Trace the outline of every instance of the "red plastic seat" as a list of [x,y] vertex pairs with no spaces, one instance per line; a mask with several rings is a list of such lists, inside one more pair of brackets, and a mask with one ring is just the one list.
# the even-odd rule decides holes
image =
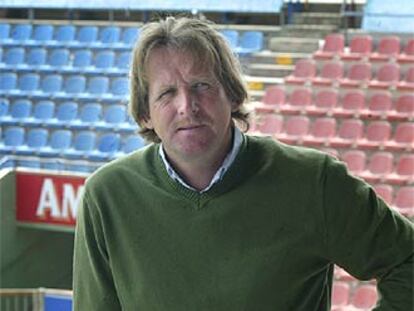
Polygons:
[[287,113],[298,113],[305,110],[307,106],[311,105],[312,101],[312,91],[308,88],[300,88],[302,87],[293,89],[289,96],[287,104],[280,107],[280,111]]
[[365,86],[372,77],[371,67],[372,67],[370,63],[362,62],[351,64],[347,72],[347,74],[345,78],[341,79],[339,79],[339,85],[342,87],[361,87]]
[[400,79],[400,67],[398,64],[392,63],[386,63],[379,68],[376,75],[375,79],[372,80],[368,83],[368,87],[373,88],[379,88],[383,89],[392,87],[397,85],[397,84]]
[[379,117],[385,118],[392,109],[392,96],[390,92],[386,91],[379,91],[373,93],[368,100],[368,105],[367,109],[361,112],[361,117],[374,118],[381,118]]
[[364,125],[362,121],[358,119],[345,119],[341,124],[338,131],[338,135],[330,140],[330,145],[339,148],[345,148],[354,147],[357,143],[359,139],[363,136]]
[[387,179],[387,182],[395,184],[400,184],[409,183],[414,181],[414,154],[404,154],[402,155],[401,155],[396,165],[396,168],[394,173],[389,175]]
[[402,80],[398,82],[396,86],[397,90],[402,91],[409,91],[414,92],[414,66],[412,66],[408,68],[403,76],[404,77]]
[[286,84],[290,84],[303,85],[306,81],[311,79],[311,78],[315,77],[316,73],[316,65],[314,60],[310,59],[301,59],[296,62],[295,67],[293,73],[285,78],[285,82]]
[[349,52],[345,52],[340,54],[341,59],[345,61],[359,61],[368,56],[372,51],[372,45],[373,47],[372,38],[370,35],[360,35],[352,38],[349,45]]
[[378,181],[384,182],[387,178],[387,176],[393,172],[393,167],[394,159],[392,153],[388,152],[378,152],[371,155],[367,168],[367,169],[361,176],[369,182],[380,182]]
[[318,86],[330,86],[335,83],[340,79],[343,78],[344,71],[344,67],[342,62],[336,61],[331,61],[323,64],[320,71],[320,74],[312,79],[311,80],[312,84]]
[[283,126],[283,117],[279,115],[273,114],[265,114],[267,115],[262,115],[256,124],[256,131],[262,134],[269,134],[271,135],[276,134],[282,132]]
[[331,138],[335,136],[336,132],[336,119],[332,118],[317,118],[313,123],[309,134],[304,138],[303,143],[307,145],[328,145]]
[[261,103],[257,103],[255,106],[255,110],[258,112],[271,112],[278,108],[278,106],[286,104],[285,103],[285,101],[286,97],[284,88],[281,87],[276,85],[274,85],[266,88],[265,93],[262,99]]
[[366,130],[365,137],[358,141],[358,146],[364,148],[374,148],[383,149],[386,142],[390,139],[391,135],[391,126],[389,122],[385,121],[373,121],[367,125]]
[[378,297],[376,286],[369,284],[365,285],[360,285],[356,290],[352,298],[352,305],[360,309],[369,309],[373,308],[376,304]]
[[373,187],[377,195],[383,199],[385,203],[386,203],[390,206],[392,206],[393,202],[393,188],[391,185],[387,184],[377,184],[373,186]]
[[388,118],[392,120],[397,120],[401,121],[404,120],[410,120],[414,119],[414,94],[407,93],[399,96],[396,101],[395,105],[395,109],[388,116]]
[[350,290],[349,284],[345,282],[334,282],[333,284],[332,293],[332,297],[331,302],[333,306],[343,306],[348,305],[349,302]]
[[370,61],[388,61],[393,58],[396,58],[400,52],[400,38],[396,36],[388,36],[380,39],[377,48],[375,52],[371,53],[370,58],[369,56]]
[[334,33],[336,34],[330,34],[325,37],[325,40],[322,49],[321,49],[317,51],[313,54],[314,59],[320,60],[324,60],[331,59],[335,56],[344,51],[345,42],[344,35],[339,33]]
[[307,107],[307,113],[311,115],[322,115],[326,114],[330,115],[333,110],[337,105],[338,101],[338,91],[335,89],[323,89],[316,92],[313,102],[314,104]]
[[410,122],[404,122],[398,124],[395,130],[392,140],[386,143],[386,148],[390,150],[399,151],[406,150],[411,152],[414,148],[414,123]]
[[292,144],[295,143],[301,143],[304,136],[308,133],[309,127],[310,122],[308,117],[304,116],[291,116],[286,122],[285,120],[284,128],[283,132],[275,135],[276,138],[283,142]]
[[402,53],[400,53],[397,57],[397,61],[400,63],[414,63],[414,39],[409,39],[405,46],[405,47]]
[[349,171],[354,174],[358,175],[363,173],[365,171],[366,163],[366,153],[360,150],[350,150],[345,152],[344,152],[341,158],[346,164]]
[[365,108],[365,93],[360,90],[350,90],[346,91],[342,98],[340,107],[338,107],[333,111],[334,115],[340,117],[344,117],[359,116],[360,112]]
[[394,207],[398,209],[401,213],[409,216],[413,216],[414,214],[414,187],[412,186],[404,186],[406,187],[401,187],[397,192],[395,196],[394,203]]

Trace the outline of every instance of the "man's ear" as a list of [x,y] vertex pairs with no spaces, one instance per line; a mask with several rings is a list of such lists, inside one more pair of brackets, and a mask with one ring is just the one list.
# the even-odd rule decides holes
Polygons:
[[149,117],[145,117],[147,118],[143,119],[143,122],[142,120],[143,125],[149,129],[154,129],[154,127],[150,118]]

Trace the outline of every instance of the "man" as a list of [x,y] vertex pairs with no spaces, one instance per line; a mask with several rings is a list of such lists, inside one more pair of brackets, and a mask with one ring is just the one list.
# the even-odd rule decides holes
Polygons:
[[208,23],[192,19],[170,17],[164,20],[146,25],[133,52],[130,105],[133,116],[141,128],[141,134],[153,144],[105,166],[88,178],[78,217],[75,246],[74,277],[74,310],[198,310],[226,311],[257,310],[329,310],[334,262],[359,279],[377,278],[382,298],[377,310],[412,310],[413,225],[388,207],[366,183],[349,175],[343,164],[318,151],[289,146],[269,139],[248,136],[239,131],[249,126],[243,106],[248,97],[238,63],[222,36]]

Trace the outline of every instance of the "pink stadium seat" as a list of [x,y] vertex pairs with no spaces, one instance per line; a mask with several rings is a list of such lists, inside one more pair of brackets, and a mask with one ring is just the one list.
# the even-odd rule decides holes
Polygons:
[[361,117],[374,118],[381,118],[379,117],[385,118],[392,109],[392,96],[390,92],[386,91],[379,91],[373,93],[368,100],[368,105],[367,109],[361,112]]
[[396,86],[400,79],[400,67],[398,64],[394,63],[386,63],[379,68],[376,75],[375,79],[374,79],[370,81],[369,80],[368,87],[373,88],[379,88],[384,89]]
[[396,101],[394,111],[387,117],[391,120],[396,120],[401,121],[406,120],[410,120],[414,119],[414,94],[410,93],[406,93],[399,96]]
[[308,88],[301,87],[293,89],[289,96],[288,101],[286,105],[280,107],[280,110],[285,113],[295,114],[305,110],[307,106],[311,105],[312,101],[312,91]]
[[370,58],[369,56],[370,61],[387,61],[393,58],[396,58],[400,52],[400,38],[396,36],[388,36],[380,39],[377,48],[375,52],[371,53]]
[[412,183],[414,180],[414,154],[404,154],[402,155],[401,155],[396,165],[396,168],[394,173],[389,175],[387,179],[387,182],[395,184],[399,184]]
[[412,151],[414,148],[414,122],[403,122],[398,124],[395,130],[392,140],[388,141],[385,146],[387,149],[397,151],[404,151],[402,150]]
[[340,117],[350,117],[354,115],[358,117],[360,113],[365,107],[365,94],[362,90],[358,90],[350,90],[345,92],[342,98],[341,102],[341,106],[334,110],[334,115]]
[[266,88],[265,93],[262,99],[261,104],[260,103],[255,106],[256,111],[261,112],[270,112],[275,110],[280,105],[284,105],[286,97],[284,88],[281,87],[276,85],[274,85]]
[[360,150],[350,150],[345,152],[344,152],[341,158],[346,164],[348,169],[351,173],[356,174],[356,175],[361,174],[365,171],[366,163],[366,153]]
[[308,136],[304,137],[303,143],[307,145],[328,145],[331,138],[335,136],[336,132],[336,119],[332,118],[317,118],[312,124],[311,129]]
[[304,136],[308,133],[309,127],[310,122],[308,117],[304,116],[293,116],[287,120],[284,125],[284,130],[282,133],[276,134],[276,138],[283,142],[288,143],[301,143]]
[[306,81],[311,79],[311,78],[315,77],[316,73],[316,65],[314,60],[310,59],[301,59],[296,62],[295,67],[293,73],[285,78],[285,83],[288,84],[292,84],[301,85],[305,84]]
[[282,132],[283,126],[283,117],[279,115],[273,114],[266,114],[261,116],[259,120],[256,124],[256,131],[263,134],[271,135],[276,134]]
[[395,196],[394,202],[394,206],[403,214],[410,216],[414,216],[414,187],[412,186],[404,186],[406,187],[401,187],[397,192]]
[[348,282],[356,281],[356,279],[346,271],[342,268],[338,266],[335,265],[334,270],[335,281],[336,280],[338,280]]
[[345,52],[340,54],[341,59],[345,61],[359,61],[368,56],[372,51],[372,37],[369,35],[360,35],[352,38],[349,45],[349,52]]
[[405,46],[405,47],[402,53],[400,53],[397,57],[397,61],[402,64],[405,63],[414,64],[414,39],[409,39]]
[[360,285],[356,290],[352,298],[352,305],[360,309],[372,309],[376,304],[378,297],[377,291],[375,286],[370,284],[365,284],[367,285]]
[[311,115],[321,115],[330,114],[337,105],[338,101],[338,91],[335,89],[328,88],[330,89],[322,89],[316,92],[314,96],[313,102],[314,104],[307,107],[307,113]]
[[311,78],[311,83],[316,86],[330,86],[335,83],[340,79],[343,78],[344,68],[343,63],[338,61],[330,61],[323,64],[320,71],[320,74],[312,79]]
[[387,176],[393,172],[393,165],[394,159],[392,153],[388,152],[378,152],[371,155],[367,168],[367,169],[361,176],[366,180],[371,183],[376,182],[384,182],[387,178]]
[[342,87],[360,87],[365,86],[368,82],[372,78],[371,65],[372,64],[364,62],[361,62],[357,63],[351,64],[347,72],[347,74],[345,78],[341,79],[339,79],[339,85]]
[[344,35],[339,33],[334,33],[336,34],[330,34],[325,37],[325,41],[322,48],[314,53],[313,55],[314,59],[320,60],[324,60],[331,59],[340,53],[344,51],[344,47],[345,43]]
[[345,148],[354,147],[363,135],[364,125],[362,121],[358,119],[345,119],[341,124],[338,131],[338,135],[330,140],[330,146],[340,148]]
[[367,124],[366,130],[365,137],[358,141],[358,147],[365,148],[374,148],[383,149],[386,142],[390,139],[391,135],[391,126],[389,122],[385,121],[375,121]]
[[408,68],[403,76],[403,79],[397,83],[396,88],[400,91],[407,91],[414,92],[414,66],[412,66]]
[[345,282],[335,282],[333,283],[332,294],[332,299],[331,301],[333,306],[344,306],[348,304],[349,303],[350,289],[349,284]]
[[387,184],[377,184],[373,186],[373,187],[377,195],[383,199],[389,206],[392,206],[393,202],[393,188],[391,185]]

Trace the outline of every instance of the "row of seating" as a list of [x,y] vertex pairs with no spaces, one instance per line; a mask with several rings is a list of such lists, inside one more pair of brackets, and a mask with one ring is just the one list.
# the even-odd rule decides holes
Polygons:
[[51,98],[70,99],[76,98],[80,100],[103,100],[119,102],[124,100],[128,97],[129,81],[127,77],[117,77],[111,78],[104,76],[95,76],[87,78],[85,75],[73,74],[66,75],[54,74],[41,75],[34,73],[29,73],[20,75],[10,72],[0,73],[0,96],[15,97],[19,97],[42,98],[47,99]]
[[317,60],[325,60],[340,59],[344,61],[368,60],[373,62],[395,60],[400,63],[414,63],[414,39],[408,39],[404,44],[403,41],[399,36],[391,35],[380,38],[376,46],[374,46],[374,38],[369,34],[357,35],[352,37],[348,46],[345,45],[345,38],[343,34],[339,33],[333,33],[326,36],[322,47],[313,53],[313,58]]
[[252,107],[257,113],[274,112],[285,114],[304,114],[312,116],[320,116],[325,115],[340,118],[347,118],[351,117],[365,119],[387,119],[391,121],[406,121],[414,119],[414,94],[410,93],[403,93],[397,97],[393,96],[391,92],[387,91],[379,91],[367,92],[358,89],[344,90],[342,94],[340,90],[333,88],[312,89],[307,87],[295,87],[289,92],[284,87],[275,85],[267,88],[261,102],[253,103]]
[[36,25],[30,24],[16,24],[2,23],[0,26],[0,40],[2,45],[7,46],[19,45],[32,46],[40,46],[45,45],[52,46],[108,48],[130,49],[139,36],[140,32],[140,27],[130,27],[108,26],[99,27],[94,25],[82,25],[65,24],[61,25],[43,24]]
[[316,86],[326,86],[353,87],[367,87],[375,89],[382,89],[393,88],[404,91],[414,91],[414,65],[409,66],[404,72],[397,63],[385,63],[379,66],[375,74],[371,63],[367,62],[360,62],[352,63],[346,71],[343,61],[331,61],[323,63],[319,72],[315,61],[311,59],[301,59],[295,65],[294,72],[285,78],[285,83],[292,85],[302,85],[306,84]]
[[50,130],[43,128],[31,128],[26,130],[24,127],[12,126],[14,127],[6,127],[3,132],[3,143],[0,143],[0,154],[7,155],[18,155],[48,157],[60,157],[70,159],[86,159],[92,161],[107,161],[145,146],[141,137],[135,134],[131,135],[122,135],[118,133],[109,132],[100,134],[94,131],[73,131],[66,129]]
[[353,288],[349,283],[345,282],[334,282],[332,290],[332,304],[333,306],[332,311],[338,311],[351,310],[350,308],[355,311],[356,310],[371,310],[376,304],[378,296],[375,284],[360,284]]
[[91,129],[101,131],[109,130],[128,133],[136,132],[137,128],[137,124],[128,116],[127,110],[127,106],[123,104],[117,104],[107,105],[94,102],[79,104],[76,102],[68,101],[57,104],[49,100],[44,100],[37,102],[34,106],[30,100],[24,99],[14,101],[9,112],[7,105],[9,101],[0,99],[0,124],[4,126],[21,125],[26,127],[41,126],[52,128]]
[[42,47],[26,49],[22,47],[12,47],[4,50],[3,58],[0,48],[0,69],[5,71],[54,72],[74,73],[99,74],[123,75],[127,73],[130,65],[131,51],[116,52],[112,50],[100,50],[95,53],[89,49],[82,49],[72,50],[65,48],[51,48],[47,49]]
[[300,144],[319,147],[348,148],[373,149],[386,150],[396,152],[412,151],[414,148],[414,123],[410,122],[404,122],[398,123],[394,129],[388,121],[373,121],[366,124],[358,119],[347,119],[342,121],[338,127],[338,122],[335,118],[325,117],[319,117],[312,121],[308,116],[285,116],[274,114],[263,114],[258,119],[251,132],[260,135],[270,135],[284,142],[292,144]]

